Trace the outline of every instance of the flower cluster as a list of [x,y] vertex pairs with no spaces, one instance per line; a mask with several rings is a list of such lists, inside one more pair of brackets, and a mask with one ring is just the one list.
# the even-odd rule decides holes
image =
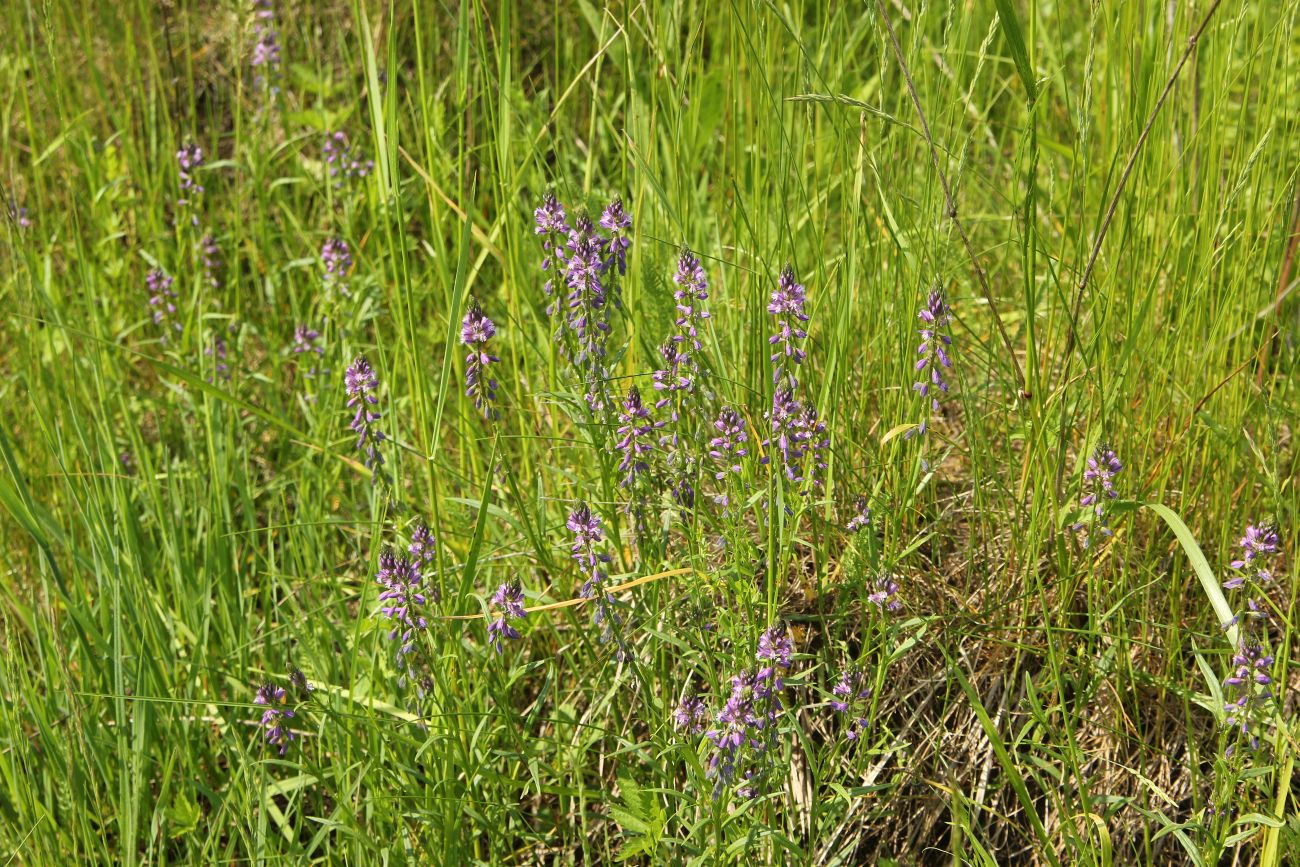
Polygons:
[[1243,586],[1248,579],[1260,584],[1269,584],[1273,576],[1268,559],[1280,551],[1279,537],[1275,526],[1265,525],[1249,525],[1238,543],[1242,550],[1242,556],[1230,563],[1231,568],[1239,573],[1224,583],[1224,588],[1233,589]]
[[213,373],[207,380],[211,384],[219,381],[227,384],[231,378],[230,368],[227,361],[228,349],[225,338],[218,332],[212,335],[212,339],[204,351],[204,355],[211,360]]
[[[1238,731],[1252,750],[1258,749],[1258,731],[1266,704],[1272,696],[1270,688],[1272,679],[1269,673],[1274,662],[1274,657],[1265,654],[1260,644],[1243,638],[1232,658],[1234,672],[1224,682],[1233,695],[1226,705],[1225,727]],[[1235,745],[1227,747],[1227,755],[1231,755]]]
[[[713,746],[706,767],[708,775],[715,780],[715,797],[727,786],[735,784],[738,797],[749,798],[756,793],[769,764],[772,748],[775,744],[776,724],[783,709],[780,694],[784,689],[783,671],[790,667],[793,651],[792,643],[781,626],[768,628],[760,637],[756,657],[762,666],[753,670],[745,669],[732,677],[730,694],[715,717],[716,726],[704,733]],[[692,706],[685,719],[688,725],[695,720]]]
[[326,240],[322,246],[320,259],[325,271],[323,283],[326,289],[336,289],[345,297],[349,297],[348,284],[348,276],[352,267],[353,261],[348,243],[341,238],[331,237]]
[[211,233],[206,233],[199,242],[199,249],[202,259],[205,280],[211,289],[220,289],[220,281],[219,272],[223,263],[220,254],[220,249],[215,238]]
[[875,580],[873,589],[867,596],[868,603],[875,606],[883,612],[895,612],[901,609],[902,603],[897,597],[899,589],[897,581],[891,575],[882,575]]
[[[670,336],[660,350],[666,366],[654,372],[654,388],[664,393],[655,404],[660,409],[672,403],[675,394],[692,395],[699,389],[701,371],[699,329],[711,315],[702,306],[709,296],[707,278],[698,258],[688,250],[681,253],[673,280],[677,287],[674,293],[677,315],[674,321],[676,332]],[[674,405],[670,418],[674,423],[678,422],[682,406]]]
[[287,707],[286,692],[284,688],[268,682],[259,687],[254,698],[254,704],[265,707],[260,722],[267,743],[279,748],[279,755],[285,755],[291,742],[296,739],[296,734],[287,728],[286,721],[295,717],[294,711]]
[[323,153],[330,177],[335,179],[335,187],[341,187],[344,183],[354,179],[367,177],[374,168],[373,160],[366,159],[353,149],[346,133],[340,130],[328,136],[323,147]]
[[[431,568],[436,560],[436,540],[432,531],[424,523],[417,523],[412,530],[411,540],[408,547],[408,553],[416,564],[422,568]],[[430,587],[429,594],[436,602],[439,595],[437,588]]]
[[762,462],[767,465],[778,454],[785,478],[796,485],[810,480],[819,487],[821,472],[826,467],[825,458],[829,445],[826,429],[813,405],[799,396],[800,384],[794,370],[807,356],[802,346],[808,335],[803,325],[810,320],[805,311],[806,288],[797,282],[792,268],[788,264],[781,273],[767,309],[777,320],[777,332],[768,339],[774,350],[772,356],[774,391],[772,405],[766,416],[769,424],[769,434],[763,445],[768,451]]
[[273,0],[254,0],[254,43],[250,64],[254,69],[255,74],[254,83],[256,87],[265,89],[267,95],[273,97],[278,91],[278,87],[275,83],[281,62],[280,49],[276,27]]
[[[195,177],[197,171],[204,163],[204,155],[202,149],[194,143],[186,143],[176,153],[180,191],[180,195],[176,203],[178,208],[182,209],[195,206],[197,198],[204,192],[204,188]],[[197,214],[191,213],[191,224],[198,227],[199,222]]]
[[805,287],[797,282],[792,266],[787,264],[779,275],[777,288],[773,291],[767,310],[777,319],[777,331],[768,340],[772,347],[773,383],[779,385],[783,377],[787,379],[790,389],[796,388],[798,384],[794,369],[806,358],[806,352],[801,346],[808,336],[803,324],[809,322],[809,315],[805,312],[806,296]]
[[[830,447],[824,423],[820,421],[816,409],[810,404],[802,403],[792,387],[779,387],[774,395],[772,407],[768,414],[770,429],[769,438],[764,441],[764,446],[780,456],[783,473],[790,482],[797,484],[807,481],[810,468],[813,485],[821,485],[820,474],[826,467],[825,456]],[[767,464],[772,458],[770,454],[762,460]]]
[[173,278],[159,268],[153,268],[146,274],[146,287],[149,294],[148,304],[152,312],[152,321],[163,329],[162,340],[166,342],[169,330],[180,332],[183,326],[175,317],[177,310],[175,305],[176,293],[172,290]]
[[844,734],[848,740],[855,741],[859,738],[869,724],[867,703],[873,693],[861,671],[855,668],[850,668],[845,670],[832,690],[833,698],[829,704],[836,713],[845,714],[850,721],[848,731]]
[[502,639],[517,640],[521,637],[519,632],[510,624],[509,619],[524,619],[527,613],[523,606],[524,598],[521,586],[516,582],[500,584],[490,602],[498,611],[497,617],[489,625],[488,630],[490,643],[499,654],[502,650]]
[[654,432],[662,426],[662,422],[654,422],[650,409],[643,402],[638,388],[634,385],[629,388],[618,417],[620,425],[617,429],[618,441],[615,448],[622,454],[618,469],[625,474],[620,486],[631,489],[650,470],[649,457],[655,445]]
[[630,244],[631,219],[617,199],[604,210],[599,225],[609,234],[603,234],[588,216],[579,214],[570,225],[563,205],[549,193],[534,213],[537,234],[541,236],[543,249],[542,270],[549,271],[553,263],[562,271],[567,291],[561,299],[550,279],[545,284],[546,295],[552,298],[546,311],[557,319],[556,339],[586,389],[584,397],[592,412],[603,412],[606,406],[606,372],[604,367],[610,324],[611,309],[619,304],[619,278],[626,273],[626,257]]
[[398,643],[395,660],[398,670],[409,670],[408,655],[415,650],[418,632],[427,629],[427,619],[423,612],[429,597],[419,563],[406,555],[399,556],[390,549],[381,554],[376,579],[383,589],[378,597],[381,603],[381,613],[394,624],[387,638]]
[[856,534],[869,526],[871,521],[871,513],[866,495],[859,495],[855,500],[854,507],[855,511],[846,524],[845,528],[847,532]]
[[[716,467],[714,475],[715,481],[724,483],[729,475],[739,475],[742,469],[741,459],[748,455],[747,443],[748,437],[745,421],[738,411],[731,407],[724,407],[712,425],[717,435],[709,440],[708,453],[714,462]],[[729,502],[729,497],[725,489],[713,498],[718,505],[726,506]]]
[[345,373],[345,385],[348,398],[347,407],[356,411],[350,428],[357,434],[356,449],[365,451],[365,463],[374,473],[373,479],[378,479],[380,469],[384,462],[377,446],[385,440],[385,434],[377,429],[375,425],[383,416],[373,408],[377,405],[378,377],[363,354],[358,355]]
[[938,412],[940,408],[940,394],[948,394],[949,388],[943,372],[953,366],[947,349],[951,344],[951,337],[945,331],[951,320],[951,311],[941,290],[935,289],[930,292],[926,303],[917,314],[922,324],[918,331],[921,340],[917,352],[919,357],[915,364],[915,369],[921,377],[911,388],[927,403],[927,408],[918,427],[908,432],[908,436],[926,434],[931,412]]
[[689,693],[682,698],[673,713],[674,725],[678,730],[690,735],[697,735],[702,734],[709,718],[709,714],[705,703],[697,696]]
[[[1243,553],[1231,562],[1229,567],[1237,573],[1224,582],[1224,587],[1231,590],[1246,587],[1251,594],[1245,601],[1246,615],[1244,622],[1240,615],[1224,625],[1225,629],[1239,625],[1237,643],[1232,660],[1234,671],[1224,682],[1225,694],[1229,695],[1225,708],[1225,726],[1238,732],[1252,750],[1258,749],[1258,732],[1266,723],[1265,717],[1268,703],[1271,698],[1273,656],[1265,653],[1264,646],[1268,629],[1268,616],[1263,594],[1273,578],[1273,569],[1270,560],[1280,553],[1281,547],[1276,527],[1266,524],[1250,524],[1238,543]],[[1234,751],[1235,744],[1228,747],[1228,755]]]
[[1124,469],[1116,454],[1107,444],[1101,444],[1088,459],[1083,478],[1083,490],[1080,500],[1080,506],[1090,510],[1092,518],[1074,523],[1071,528],[1081,535],[1084,548],[1090,547],[1093,531],[1108,539],[1113,533],[1108,524],[1108,502],[1117,499],[1118,495],[1113,482],[1115,477]]
[[16,201],[9,199],[6,204],[6,212],[10,220],[16,224],[21,229],[26,229],[32,227],[32,222],[29,216],[28,208],[18,205]]
[[[615,638],[619,623],[618,616],[613,612],[614,599],[604,590],[607,578],[606,567],[611,559],[609,554],[601,550],[604,536],[600,518],[594,514],[586,503],[580,503],[568,517],[566,525],[574,537],[571,546],[571,557],[576,564],[583,581],[579,594],[582,598],[595,600],[594,623],[602,629],[600,641],[604,644]],[[619,639],[620,657],[626,657],[626,649]]]
[[486,348],[487,343],[496,333],[496,326],[475,301],[462,319],[461,341],[469,350],[466,356],[466,395],[472,399],[475,407],[487,418],[495,418],[497,414],[493,405],[498,382],[487,373],[488,366],[499,361],[498,357],[489,353]]

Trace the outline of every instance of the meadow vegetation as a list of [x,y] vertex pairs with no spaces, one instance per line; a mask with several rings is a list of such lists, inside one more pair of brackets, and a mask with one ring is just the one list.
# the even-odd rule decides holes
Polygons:
[[422,2],[359,0],[15,0],[0,5],[0,860],[7,864],[589,864],[1286,864],[1300,862],[1294,687],[1300,331],[1300,4],[1296,0],[865,2]]

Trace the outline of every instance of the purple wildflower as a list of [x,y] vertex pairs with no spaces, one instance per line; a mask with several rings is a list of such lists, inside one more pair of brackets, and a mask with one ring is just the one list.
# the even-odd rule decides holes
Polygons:
[[678,730],[691,735],[697,735],[701,734],[708,719],[708,713],[704,702],[695,695],[685,695],[680,701],[673,713],[674,725]]
[[299,669],[294,669],[291,673],[289,679],[291,684],[301,695],[305,696],[311,693],[315,689],[314,685],[310,683],[305,674]]
[[[411,541],[408,547],[408,552],[418,566],[427,567],[432,566],[436,559],[436,540],[432,531],[424,523],[416,523],[412,532]],[[436,588],[432,593],[436,600],[437,594]]]
[[492,407],[498,382],[487,373],[488,365],[499,362],[499,357],[488,353],[485,343],[496,334],[496,325],[486,315],[475,301],[464,316],[461,333],[461,342],[469,348],[466,358],[466,395],[472,399],[475,407],[487,418],[496,418],[496,411]]
[[654,447],[653,432],[663,425],[651,418],[650,408],[643,404],[639,390],[634,384],[629,389],[619,414],[618,441],[615,447],[623,454],[618,469],[626,474],[620,485],[630,488],[650,470],[648,458]]
[[323,152],[330,176],[336,179],[335,186],[340,187],[347,181],[368,176],[374,167],[373,160],[365,159],[354,151],[346,133],[340,130],[328,136],[323,147]]
[[[731,407],[724,407],[712,425],[717,435],[709,441],[709,455],[716,463],[715,481],[723,481],[730,474],[738,474],[742,471],[741,460],[749,454],[745,444],[748,440],[745,421],[738,411]],[[725,493],[722,500],[720,504],[725,505]]]
[[769,662],[771,666],[786,669],[790,667],[794,651],[792,641],[783,625],[778,624],[765,630],[760,636],[757,647],[756,660]]
[[406,556],[397,556],[392,550],[386,550],[380,555],[379,568],[376,577],[383,590],[378,597],[382,604],[381,613],[392,622],[393,627],[388,636],[390,640],[399,642],[395,660],[398,669],[409,669],[409,661],[405,658],[416,648],[416,632],[427,629],[427,619],[421,611],[428,601],[419,565]]
[[277,77],[281,61],[273,0],[254,0],[254,43],[250,64],[255,70],[254,84],[259,88],[265,87],[268,96],[272,97],[278,92],[278,88],[274,83]]
[[[204,192],[204,188],[195,177],[197,170],[204,165],[204,152],[196,143],[186,143],[176,153],[180,191],[180,195],[176,204],[181,210],[195,205],[197,198]],[[198,214],[193,213],[191,217],[192,225],[199,226]]]
[[832,690],[833,698],[829,704],[835,712],[850,715],[851,722],[845,736],[849,741],[856,741],[869,724],[867,702],[872,694],[861,671],[855,668],[850,668],[845,670]]
[[202,258],[205,279],[211,289],[220,289],[219,271],[223,263],[220,254],[220,249],[215,238],[211,233],[206,233],[199,243],[199,248]]
[[769,338],[769,344],[775,348],[770,358],[773,365],[773,383],[779,383],[783,375],[787,377],[791,389],[798,387],[793,366],[799,365],[807,355],[801,344],[808,336],[802,325],[810,320],[805,311],[806,297],[805,287],[797,282],[792,267],[786,264],[779,277],[777,287],[772,293],[767,310],[777,318],[777,333]]
[[207,381],[212,384],[217,381],[228,383],[231,378],[230,368],[227,362],[227,345],[223,336],[219,333],[214,333],[210,343],[203,354],[213,362],[213,376],[208,377]]
[[[580,503],[568,517],[565,525],[575,535],[571,547],[571,557],[577,565],[584,582],[580,591],[581,598],[596,599],[593,623],[602,627],[601,642],[605,643],[615,638],[615,630],[619,625],[619,621],[612,608],[614,601],[604,589],[607,577],[606,566],[611,560],[610,555],[601,549],[604,537],[600,519],[586,503]],[[626,648],[620,638],[619,643],[619,653],[621,657],[626,655]]]
[[[923,398],[928,398],[931,411],[937,412],[939,408],[939,393],[946,394],[950,390],[942,372],[952,366],[948,348],[951,344],[951,337],[942,331],[951,321],[951,312],[942,292],[936,289],[930,292],[926,305],[917,314],[923,325],[918,331],[921,341],[916,354],[920,356],[915,365],[916,372],[930,371],[928,376],[915,383],[912,388]],[[926,423],[924,419],[918,432],[924,434]]]
[[[564,208],[553,194],[548,193],[544,198],[542,205],[535,209],[536,233],[543,237],[543,256],[541,268],[544,272],[549,270],[554,257],[565,259],[565,243],[572,230],[567,222]],[[553,293],[553,283],[549,279],[543,287],[548,298]],[[553,306],[548,306],[548,316],[556,311]]]
[[1091,522],[1078,521],[1071,528],[1082,535],[1082,543],[1085,548],[1090,547],[1092,529],[1105,537],[1114,535],[1108,525],[1107,501],[1117,499],[1119,495],[1113,484],[1113,478],[1123,470],[1123,466],[1113,450],[1107,444],[1101,444],[1089,458],[1084,472],[1080,505],[1091,509],[1092,517]]
[[32,222],[29,216],[29,212],[26,207],[18,205],[15,200],[11,199],[6,202],[6,212],[9,218],[21,229],[26,229],[32,227]]
[[865,495],[859,495],[855,500],[855,513],[849,520],[846,525],[846,530],[851,533],[857,533],[869,526],[871,518],[871,514],[867,499]]
[[902,603],[897,597],[899,586],[892,576],[882,575],[875,580],[873,589],[867,596],[868,603],[874,605],[883,612],[895,612],[901,609]]
[[[1250,642],[1243,638],[1231,660],[1235,670],[1225,681],[1225,686],[1232,688],[1233,698],[1226,705],[1225,725],[1236,730],[1244,737],[1252,750],[1258,748],[1257,726],[1261,724],[1263,707],[1272,696],[1271,690],[1272,678],[1269,672],[1274,662],[1274,656],[1266,655],[1258,643]],[[1231,745],[1228,749],[1229,756],[1234,751]]]
[[605,243],[604,269],[608,270],[617,262],[619,276],[626,275],[626,253],[632,241],[626,236],[632,225],[631,217],[625,212],[621,198],[616,197],[603,211],[599,224],[611,234]]
[[178,297],[172,289],[173,279],[160,268],[153,268],[146,274],[146,286],[150,296],[148,302],[151,309],[153,322],[163,329],[162,340],[166,342],[169,322],[171,330],[178,332],[182,330],[182,324],[173,318],[177,311],[174,301]]
[[265,706],[260,723],[265,732],[265,739],[268,744],[279,747],[279,755],[285,755],[291,742],[296,739],[296,734],[287,728],[285,721],[294,717],[294,712],[286,707],[286,690],[269,682],[258,688],[254,700],[254,704]]
[[731,693],[716,717],[717,727],[704,733],[714,745],[714,750],[707,763],[707,773],[716,780],[715,796],[727,785],[739,783],[737,794],[741,797],[750,797],[755,790],[774,741],[776,722],[783,708],[779,695],[784,683],[773,667],[756,672],[744,670],[731,678]]
[[[1252,525],[1248,526],[1238,543],[1243,552],[1242,556],[1230,563],[1231,568],[1243,572],[1224,583],[1224,588],[1237,588],[1242,586],[1248,578],[1262,584],[1270,583],[1274,575],[1268,565],[1268,558],[1278,553],[1280,549],[1279,537],[1276,528],[1268,524]],[[1252,570],[1254,574],[1247,574]]]
[[[820,486],[820,471],[826,468],[824,454],[830,448],[825,426],[812,405],[802,403],[790,387],[779,387],[774,395],[772,408],[768,414],[770,433],[764,445],[780,456],[784,474],[789,481],[797,484],[806,481],[811,457],[812,484]],[[764,457],[763,463],[768,463],[773,458],[769,455]]]
[[522,636],[506,619],[523,619],[527,613],[523,606],[524,596],[519,583],[503,583],[497,589],[491,600],[491,604],[498,609],[498,616],[488,627],[489,638],[498,654],[502,651],[501,639],[517,640]]
[[373,408],[379,402],[375,393],[378,387],[378,378],[365,356],[359,354],[345,373],[345,386],[348,397],[347,408],[356,410],[351,428],[358,436],[356,448],[366,452],[365,464],[373,471],[375,480],[379,477],[379,470],[384,462],[377,446],[385,440],[385,435],[374,426],[383,416]]
[[320,259],[325,269],[324,284],[327,289],[336,288],[345,297],[349,296],[347,279],[353,263],[348,243],[341,238],[333,237],[326,240],[321,248]]
[[[677,330],[661,348],[666,367],[654,373],[655,390],[666,392],[655,404],[661,408],[671,403],[673,394],[680,392],[693,395],[699,384],[700,366],[697,354],[702,348],[698,333],[701,323],[710,318],[710,313],[702,308],[702,303],[708,299],[706,275],[697,258],[688,249],[681,254],[673,280],[677,287],[674,294],[678,314],[674,322]],[[680,406],[674,406],[671,417],[675,423],[679,420]]]

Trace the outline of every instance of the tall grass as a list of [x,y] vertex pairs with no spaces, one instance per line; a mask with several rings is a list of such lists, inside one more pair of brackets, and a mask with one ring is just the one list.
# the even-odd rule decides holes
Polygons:
[[[1219,590],[1246,524],[1275,522],[1285,552],[1297,550],[1297,233],[1300,229],[1300,7],[1292,0],[1218,7],[1139,149],[1139,136],[1209,4],[885,3],[903,64],[873,3],[277,3],[278,74],[251,67],[255,7],[235,2],[18,0],[0,10],[0,182],[3,186],[0,478],[0,856],[10,863],[839,863],[1290,863],[1300,852],[1292,790],[1295,558],[1284,554],[1266,603],[1275,692],[1255,751],[1222,725],[1232,645],[1214,608],[1245,599]],[[693,510],[655,499],[652,526],[638,533],[625,509],[612,416],[590,413],[553,336],[532,213],[547,192],[594,215],[621,195],[635,226],[608,356],[611,394],[650,384],[675,316],[671,277],[682,247],[699,254],[711,284],[703,348],[715,404],[737,406],[748,421],[751,454],[724,510],[699,491]],[[717,706],[765,628],[783,622],[795,646],[769,779],[750,799],[708,775],[709,740],[675,730],[671,712],[692,691]],[[773,396],[768,299],[788,262],[808,289],[809,337],[799,379],[831,439],[822,486],[790,484],[764,443]],[[615,595],[625,653],[602,641],[589,603],[531,612],[499,655],[485,631],[497,585],[518,580],[531,608],[580,596],[565,518],[583,500],[604,520],[611,584],[649,579]],[[374,579],[385,546],[403,547],[418,520],[437,534],[424,681],[399,679]],[[937,287],[953,308],[951,389],[924,436],[910,436],[927,411],[913,391],[919,310]],[[465,395],[461,318],[474,300],[496,321],[500,418],[486,421]],[[342,374],[359,353],[378,373],[385,478],[374,478],[354,448]],[[1109,540],[1072,533],[1087,458],[1106,442],[1123,458]],[[254,691],[268,680],[288,690],[295,739],[284,754],[265,741]],[[871,691],[859,740],[829,704],[842,669],[857,666]],[[153,266],[173,275],[179,329],[162,342],[144,281]],[[375,165],[365,177],[335,183],[321,148],[336,129]],[[175,151],[192,141],[207,152],[196,203],[180,208]],[[324,285],[318,252],[331,236],[351,245],[348,295]],[[906,65],[956,207],[954,222],[902,69]],[[1075,294],[1115,192],[1118,204],[1073,319]],[[867,601],[881,575],[899,583],[900,612]],[[318,328],[324,355],[290,352],[297,325]],[[223,261],[211,285],[199,240],[210,231]],[[844,531],[860,495],[872,508],[868,531]]]

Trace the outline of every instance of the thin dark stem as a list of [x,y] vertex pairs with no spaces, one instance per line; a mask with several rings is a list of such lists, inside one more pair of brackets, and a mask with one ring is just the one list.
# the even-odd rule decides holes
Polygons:
[[[1068,322],[1069,329],[1064,354],[1064,365],[1060,383],[1068,382],[1074,349],[1078,342],[1077,335],[1078,321],[1083,297],[1109,228],[1116,212],[1124,188],[1157,117],[1183,69],[1222,1],[1214,0],[1194,34],[1188,40],[1187,45],[1150,114],[1119,179],[1116,189],[1109,203],[1086,265],[1076,289]],[[1071,425],[1062,424],[1060,432],[1055,488],[1059,499],[1064,467],[1064,452]]]
[[942,185],[948,215],[961,237],[1003,343],[1016,375],[1021,397],[1027,400],[1029,396],[1024,375],[1013,346],[996,306],[985,274],[979,263],[972,243],[958,216],[958,210],[947,178],[940,165],[939,155],[910,72],[894,30],[885,10],[882,0],[876,0],[877,9],[885,25],[897,60],[904,77],[932,158],[932,164]]

